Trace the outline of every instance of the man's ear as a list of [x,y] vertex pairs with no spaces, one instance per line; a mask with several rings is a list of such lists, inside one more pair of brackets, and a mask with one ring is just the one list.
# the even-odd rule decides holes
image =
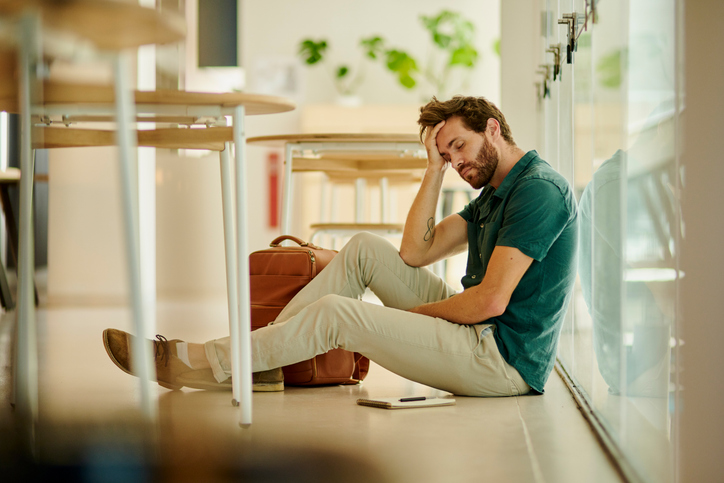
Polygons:
[[491,136],[493,140],[495,140],[500,137],[501,134],[499,122],[493,118],[488,118],[486,125],[486,130]]

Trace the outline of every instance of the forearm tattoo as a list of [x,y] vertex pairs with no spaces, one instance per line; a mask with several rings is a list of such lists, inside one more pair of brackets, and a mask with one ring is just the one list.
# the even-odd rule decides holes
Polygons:
[[427,231],[424,236],[424,241],[427,242],[433,239],[435,234],[435,227],[434,218],[432,217],[428,219],[427,224]]

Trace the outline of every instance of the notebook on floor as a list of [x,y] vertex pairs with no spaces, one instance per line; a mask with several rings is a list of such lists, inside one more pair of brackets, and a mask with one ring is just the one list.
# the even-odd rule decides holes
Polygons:
[[358,405],[389,409],[419,408],[424,407],[448,406],[455,405],[455,399],[447,398],[410,397],[391,397],[387,398],[383,398],[367,399],[361,398],[356,401]]

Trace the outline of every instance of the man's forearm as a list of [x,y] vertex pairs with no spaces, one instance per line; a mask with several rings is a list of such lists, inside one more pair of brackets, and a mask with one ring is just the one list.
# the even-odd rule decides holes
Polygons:
[[442,301],[422,305],[409,310],[409,312],[440,318],[463,325],[476,324],[500,315],[505,311],[505,304],[500,299],[499,294],[478,285]]
[[453,323],[464,325],[476,324],[484,321],[492,317],[500,315],[499,305],[494,297],[486,298],[472,292],[471,293],[470,289],[466,291],[442,301],[422,305],[409,310],[410,312],[444,319]]
[[435,214],[444,176],[444,171],[428,168],[408,214],[405,225],[400,249],[401,255],[406,262],[411,264],[422,259],[433,243],[436,223]]
[[533,262],[533,259],[514,247],[498,246],[494,250],[488,263],[486,273],[481,283],[442,301],[423,305],[413,308],[410,312],[441,318],[459,324],[476,324],[501,315],[505,312],[514,290]]

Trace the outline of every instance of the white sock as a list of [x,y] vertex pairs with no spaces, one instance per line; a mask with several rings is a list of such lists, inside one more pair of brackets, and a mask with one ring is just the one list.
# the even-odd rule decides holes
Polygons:
[[185,342],[177,342],[176,345],[177,354],[178,358],[182,360],[187,366],[193,369],[193,367],[189,359],[188,350],[188,344]]

